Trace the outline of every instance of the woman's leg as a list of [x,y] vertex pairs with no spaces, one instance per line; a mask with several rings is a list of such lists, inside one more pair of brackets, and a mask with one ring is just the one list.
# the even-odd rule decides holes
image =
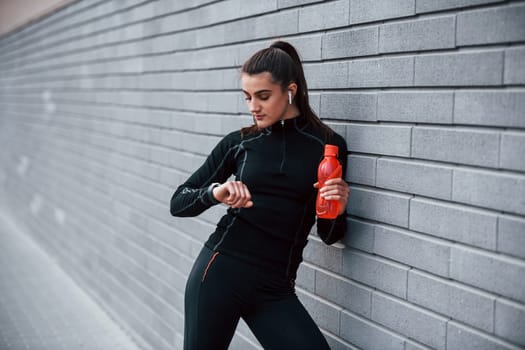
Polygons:
[[287,349],[318,350],[330,350],[329,345],[317,326],[302,304],[294,293],[290,293],[286,295],[278,297],[269,297],[258,303],[257,308],[244,318],[247,324],[250,328],[265,350],[283,350]]
[[208,248],[204,247],[194,264],[188,279],[185,292],[185,327],[184,346],[185,350],[227,349],[230,343],[240,317],[240,307],[236,301],[232,292],[232,286],[228,284],[228,275],[232,273],[229,267],[224,264],[220,255],[215,253]]

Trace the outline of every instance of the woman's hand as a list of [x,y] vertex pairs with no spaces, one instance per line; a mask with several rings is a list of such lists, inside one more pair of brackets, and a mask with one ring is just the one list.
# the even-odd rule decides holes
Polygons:
[[[325,182],[325,186],[319,190],[321,197],[327,200],[337,200],[340,202],[341,206],[340,212],[337,214],[339,215],[343,214],[346,210],[349,194],[349,186],[344,180],[340,178],[330,179]],[[319,188],[319,184],[317,181],[313,186],[316,188]]]
[[253,202],[249,191],[246,185],[240,181],[230,181],[218,186],[213,189],[213,196],[219,201],[233,208],[249,208],[253,206]]

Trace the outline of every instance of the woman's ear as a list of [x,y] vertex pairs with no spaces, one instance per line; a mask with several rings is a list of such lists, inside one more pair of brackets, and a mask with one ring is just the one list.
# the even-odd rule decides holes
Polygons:
[[289,84],[287,88],[288,91],[291,91],[292,97],[292,99],[296,99],[295,98],[297,92],[297,88],[298,88],[296,83],[294,82],[293,82]]

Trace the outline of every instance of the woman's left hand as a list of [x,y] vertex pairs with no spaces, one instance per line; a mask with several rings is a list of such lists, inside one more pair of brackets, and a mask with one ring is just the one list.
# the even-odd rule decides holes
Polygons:
[[[339,215],[343,214],[346,210],[349,194],[349,186],[344,180],[340,178],[330,179],[325,182],[325,186],[319,190],[321,197],[327,200],[337,200],[341,203],[341,207]],[[319,188],[319,184],[317,181],[314,185],[315,188]]]

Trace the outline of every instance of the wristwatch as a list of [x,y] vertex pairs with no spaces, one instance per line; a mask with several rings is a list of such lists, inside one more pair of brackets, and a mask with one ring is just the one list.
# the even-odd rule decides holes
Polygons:
[[215,188],[221,185],[220,183],[216,182],[214,183],[213,183],[208,187],[207,192],[208,196],[210,200],[213,204],[217,204],[221,202],[219,201],[214,197],[213,192],[214,188]]

